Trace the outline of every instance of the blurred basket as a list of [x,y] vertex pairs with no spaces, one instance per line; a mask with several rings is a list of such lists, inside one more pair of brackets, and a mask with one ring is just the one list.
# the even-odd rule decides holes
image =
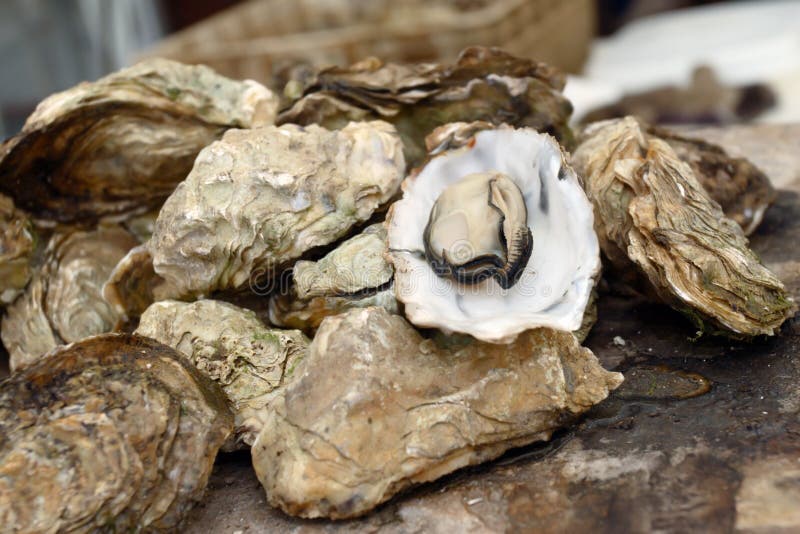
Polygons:
[[146,56],[163,56],[191,64],[204,63],[226,75],[237,78],[250,78],[270,83],[279,71],[298,63],[317,65],[348,64],[372,55],[395,61],[453,60],[464,47],[477,44],[499,46],[512,53],[545,61],[571,72],[579,70],[585,60],[594,31],[595,11],[593,0],[250,0],[171,36],[147,52]]

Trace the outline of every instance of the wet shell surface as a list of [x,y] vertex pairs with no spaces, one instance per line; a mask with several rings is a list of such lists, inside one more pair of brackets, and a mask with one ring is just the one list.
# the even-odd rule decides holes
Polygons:
[[100,218],[120,218],[160,206],[178,183],[186,177],[198,152],[231,127],[245,128],[274,122],[278,99],[267,89],[254,81],[235,81],[219,75],[206,66],[191,66],[163,59],[151,59],[90,83],[85,82],[41,102],[18,135],[8,140],[0,149],[0,192],[13,197],[17,204],[43,223],[91,223]]
[[750,249],[741,227],[723,214],[719,205],[708,196],[689,165],[681,160],[668,143],[647,133],[633,117],[602,122],[589,126],[572,158],[595,208],[596,229],[605,255],[616,271],[622,273],[638,272],[660,299],[686,314],[700,329],[737,336],[772,335],[786,319],[794,314],[795,306],[781,281],[763,265]]
[[136,333],[159,341],[178,350],[203,374],[220,385],[230,401],[235,418],[235,432],[237,440],[251,445],[258,430],[258,421],[252,417],[260,412],[269,401],[273,392],[292,377],[296,368],[305,356],[309,340],[299,331],[268,328],[257,318],[255,313],[224,302],[212,300],[202,300],[190,303],[167,300],[152,305],[142,315]]
[[313,248],[333,243],[347,234],[354,225],[367,220],[398,191],[405,167],[400,139],[393,126],[381,121],[353,123],[336,132],[314,125],[303,127],[294,125],[228,131],[221,141],[212,144],[201,152],[191,173],[169,198],[160,213],[149,245],[155,271],[183,295],[207,295],[216,290],[255,287],[264,279],[269,280],[288,264]]
[[10,368],[15,370],[28,365],[59,345],[78,341],[88,336],[112,331],[120,318],[103,296],[103,286],[115,265],[138,241],[121,227],[110,226],[87,232],[79,231],[55,234],[51,239],[44,254],[43,264],[25,291],[7,310],[3,319],[0,335],[10,356]]
[[331,128],[341,127],[350,120],[368,120],[378,118],[394,123],[402,137],[409,165],[417,165],[426,155],[424,139],[436,126],[459,121],[484,121],[497,125],[503,123],[529,127],[555,135],[562,142],[571,145],[572,134],[567,123],[572,110],[571,104],[561,94],[565,81],[563,74],[546,64],[513,56],[496,48],[472,47],[464,50],[453,65],[422,63],[408,65],[387,63],[371,58],[346,68],[334,67],[323,69],[307,84],[302,97],[279,115],[277,123],[318,124]]
[[422,169],[403,183],[404,197],[393,205],[388,221],[389,255],[395,269],[395,295],[405,306],[405,314],[414,325],[470,334],[478,339],[499,343],[511,342],[518,334],[530,328],[549,327],[567,331],[578,330],[600,268],[599,247],[593,228],[592,208],[555,139],[530,129],[502,128],[478,132],[466,146],[434,156]]
[[217,451],[232,430],[233,421],[220,388],[200,374],[173,349],[139,336],[106,334],[69,345],[0,383],[0,526],[7,532],[175,531],[188,510],[202,497]]

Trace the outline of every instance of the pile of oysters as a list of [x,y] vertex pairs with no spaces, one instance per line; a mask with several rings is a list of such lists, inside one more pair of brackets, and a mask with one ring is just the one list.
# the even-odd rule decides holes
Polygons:
[[775,334],[796,309],[785,288],[748,247],[747,235],[757,227],[775,195],[767,177],[746,160],[731,157],[718,147],[656,129],[632,117],[595,123],[574,134],[568,124],[572,105],[563,97],[564,76],[547,65],[486,48],[465,49],[454,64],[387,64],[372,58],[346,68],[324,68],[278,95],[257,82],[226,79],[207,68],[154,59],[52,96],[41,102],[19,133],[0,148],[0,306],[4,306],[1,333],[12,375],[0,384],[0,523],[11,531],[174,530],[202,495],[217,453],[247,447],[270,504],[299,517],[347,518],[363,514],[407,487],[498,456],[512,448],[549,438],[619,386],[623,376],[603,369],[591,351],[580,345],[595,321],[601,266],[609,287],[641,292],[686,314],[688,331],[741,339]]

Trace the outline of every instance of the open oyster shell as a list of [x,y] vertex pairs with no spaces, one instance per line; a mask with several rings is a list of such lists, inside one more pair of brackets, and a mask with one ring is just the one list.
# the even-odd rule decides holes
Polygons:
[[136,334],[150,337],[174,348],[188,357],[200,372],[220,385],[230,401],[235,418],[235,431],[237,439],[249,445],[254,441],[259,425],[254,416],[261,412],[272,397],[272,392],[292,376],[298,363],[305,357],[309,340],[298,330],[271,329],[264,326],[255,313],[224,302],[209,300],[187,303],[167,300],[153,304],[143,313]]
[[187,511],[201,498],[218,450],[232,429],[233,420],[221,391],[170,348],[142,337],[112,334],[90,338],[64,348],[0,383],[0,526],[7,532],[174,531]]
[[279,269],[315,247],[329,244],[344,236],[355,224],[365,221],[397,192],[405,167],[400,139],[393,126],[381,121],[352,123],[335,132],[313,125],[305,127],[288,125],[247,130],[233,130],[201,152],[192,171],[166,202],[158,217],[150,245],[155,271],[182,294],[206,295],[215,290],[243,288],[274,276]]
[[[404,181],[404,198],[393,205],[388,218],[388,241],[390,258],[395,268],[395,292],[397,299],[405,304],[405,314],[414,325],[464,333],[486,341],[506,344],[527,329],[545,326],[573,332],[579,328],[600,268],[599,247],[593,227],[592,208],[554,138],[531,129],[500,128],[478,132],[466,146],[434,156],[421,170]],[[473,173],[503,173],[519,190],[524,206],[517,209],[515,231],[509,234],[507,210],[516,204],[507,203],[503,209],[490,188],[482,195],[472,196],[483,214],[486,201],[504,216],[489,225],[487,219],[455,204],[449,208],[453,217],[442,217],[434,208],[447,188],[460,187]],[[450,245],[443,253],[431,258],[427,227],[440,223],[451,236]],[[440,256],[452,264],[460,255],[465,260],[451,269],[457,276],[443,276],[438,267]],[[528,246],[532,247],[526,262],[512,262]],[[504,273],[508,263],[515,263],[516,273]],[[504,272],[492,272],[493,265]],[[467,274],[456,272],[463,268]]]
[[435,127],[451,122],[483,120],[495,124],[505,123],[532,128],[555,135],[564,144],[571,145],[572,135],[567,123],[572,110],[571,104],[561,94],[565,81],[561,73],[546,64],[514,56],[495,48],[473,47],[463,50],[454,66],[425,63],[408,65],[384,63],[373,57],[346,68],[334,67],[321,70],[305,89],[302,97],[278,116],[278,123],[317,124],[330,128],[339,128],[351,120],[383,119],[394,124],[402,137],[409,166],[417,165],[426,155],[424,139]]
[[13,301],[26,286],[32,275],[32,269],[31,264],[35,248],[35,235],[31,223],[23,213],[16,209],[12,200],[6,196],[0,195],[0,307]]
[[90,83],[84,83],[45,99],[28,119],[21,133],[7,141],[0,150],[0,191],[13,197],[18,206],[30,212],[36,219],[63,222],[90,222],[103,217],[117,217],[159,206],[189,171],[198,152],[231,127],[247,127],[272,123],[277,109],[277,99],[268,89],[253,81],[234,81],[219,75],[206,66],[190,66],[163,59],[151,59]]
[[59,345],[77,341],[91,335],[110,332],[120,319],[103,297],[103,286],[115,265],[138,242],[133,236],[119,227],[102,227],[90,232],[76,231],[68,233],[57,233],[51,238],[44,255],[44,262],[23,294],[7,310],[0,332],[4,344],[9,353],[11,370],[15,370],[29,364]]
[[664,141],[646,133],[634,118],[627,118],[597,123],[587,128],[573,160],[595,209],[596,227],[604,253],[617,272],[628,273],[635,267],[661,299],[687,315],[702,329],[716,330],[736,336],[772,335],[785,319],[794,314],[794,305],[780,280],[760,263],[756,256],[749,248],[741,227],[724,215],[719,205],[706,194],[690,166],[679,159],[675,151]]
[[622,380],[622,375],[605,371],[590,350],[581,347],[572,334],[548,329],[536,329],[523,333],[509,346],[485,343],[463,336],[436,341],[423,338],[406,320],[381,308],[352,310],[324,320],[295,379],[279,391],[262,414],[264,425],[252,449],[253,463],[270,503],[295,516],[345,518],[363,514],[408,486],[436,479],[458,469],[495,458],[508,449],[551,437],[552,432],[605,398]]
[[665,140],[675,152],[679,158],[689,164],[696,178],[711,198],[720,205],[725,215],[741,226],[745,235],[750,235],[759,226],[768,207],[775,199],[777,194],[768,177],[747,159],[730,157],[722,147],[705,141],[679,135],[667,129],[651,127],[646,130],[648,134]]
[[301,329],[307,332],[315,330],[326,316],[335,315],[351,308],[362,308],[370,306],[380,306],[396,314],[398,308],[392,285],[394,273],[392,266],[385,260],[386,246],[386,230],[384,224],[378,223],[368,227],[360,234],[345,241],[319,261],[297,261],[293,267],[294,284],[287,292],[277,291],[270,299],[269,314],[270,322],[275,325]]

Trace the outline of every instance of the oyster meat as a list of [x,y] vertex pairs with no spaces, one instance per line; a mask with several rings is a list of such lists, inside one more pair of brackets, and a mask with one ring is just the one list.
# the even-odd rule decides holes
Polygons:
[[108,334],[87,339],[55,351],[51,355],[0,383],[0,524],[6,532],[175,531],[184,515],[202,496],[218,450],[232,429],[232,418],[219,387],[201,375],[174,350],[156,342],[135,336]]
[[309,341],[302,333],[296,330],[271,329],[264,326],[255,313],[224,302],[209,300],[187,303],[167,300],[153,304],[143,313],[136,334],[150,337],[174,348],[188,357],[200,372],[220,385],[230,401],[235,418],[235,432],[238,440],[251,445],[258,430],[256,415],[262,411],[276,389],[293,376],[296,367],[305,356]]
[[89,336],[112,331],[120,318],[102,296],[103,286],[115,265],[138,241],[122,228],[111,226],[87,232],[56,233],[51,239],[44,254],[44,262],[23,294],[9,307],[3,320],[0,335],[9,354],[11,370],[15,370],[29,364],[59,345],[77,341]]
[[667,142],[681,160],[689,164],[698,181],[712,199],[719,203],[725,215],[740,225],[746,235],[750,235],[759,226],[767,209],[774,201],[777,194],[768,177],[747,159],[729,156],[720,146],[701,140],[681,136],[667,129],[651,127],[646,130],[649,135],[660,138]]
[[462,335],[457,338],[425,339],[401,317],[376,307],[350,311],[324,320],[295,379],[282,389],[262,413],[263,426],[252,448],[253,464],[270,503],[290,514],[311,517],[345,518],[361,515],[411,485],[434,480],[460,468],[494,459],[510,448],[549,438],[554,430],[566,424],[604,398],[623,381],[621,374],[605,371],[590,350],[582,348],[571,333],[536,328],[519,335],[510,346],[483,343]]
[[425,63],[409,65],[386,63],[372,57],[347,68],[333,67],[321,70],[305,89],[302,97],[279,115],[277,123],[318,124],[330,128],[339,128],[351,120],[383,119],[394,124],[402,137],[409,166],[417,165],[426,155],[424,139],[435,127],[451,122],[481,120],[497,125],[503,123],[529,127],[552,134],[569,147],[572,142],[572,134],[567,123],[573,108],[561,93],[565,82],[564,75],[546,64],[513,56],[496,48],[472,47],[463,50],[454,66]]
[[91,223],[99,218],[122,216],[160,206],[178,183],[186,177],[198,152],[231,127],[245,128],[273,123],[278,100],[268,89],[253,81],[234,81],[219,75],[206,66],[190,66],[163,59],[151,59],[92,82],[82,84],[43,100],[29,118],[20,133],[0,147],[0,192],[13,197],[18,206],[42,221]]
[[392,286],[394,271],[385,258],[386,248],[386,230],[384,224],[378,223],[368,227],[360,234],[345,241],[319,261],[297,261],[293,268],[294,285],[287,291],[278,291],[271,296],[269,310],[270,322],[275,325],[301,329],[307,332],[313,332],[325,317],[337,314],[352,308],[362,308],[370,306],[381,306],[394,314],[399,310]]
[[796,309],[782,282],[764,266],[750,249],[741,227],[724,215],[719,205],[708,196],[689,165],[681,160],[667,142],[648,134],[633,117],[602,122],[588,127],[573,159],[595,209],[596,228],[605,255],[616,271],[625,274],[637,270],[660,299],[686,314],[702,330],[716,331],[736,336],[772,335]]
[[392,206],[388,219],[388,252],[395,269],[395,297],[405,305],[405,314],[414,325],[468,334],[489,342],[508,343],[526,329],[545,326],[570,331],[579,329],[600,267],[598,240],[594,232],[592,208],[556,140],[535,130],[506,128],[479,131],[465,146],[439,154],[403,183],[404,197]]
[[32,275],[32,268],[31,264],[35,248],[35,235],[31,223],[25,215],[15,208],[13,201],[7,197],[0,194],[0,307],[13,301],[26,286]]
[[186,180],[180,184],[161,210],[149,245],[155,271],[183,295],[207,295],[216,290],[245,288],[272,278],[292,261],[314,248],[332,243],[346,235],[354,225],[367,220],[398,191],[405,167],[400,140],[393,126],[381,121],[352,123],[335,132],[313,125],[305,127],[293,125],[245,130],[230,130],[223,138],[203,150]]

